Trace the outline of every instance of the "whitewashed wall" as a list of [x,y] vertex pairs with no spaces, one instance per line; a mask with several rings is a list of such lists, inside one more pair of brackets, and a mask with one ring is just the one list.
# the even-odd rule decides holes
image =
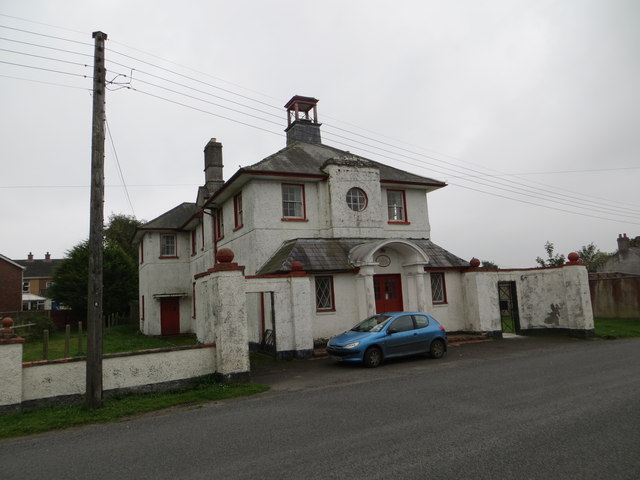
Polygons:
[[[126,354],[105,355],[103,359],[103,388],[105,392],[146,387],[191,379],[213,374],[217,372],[216,357],[216,349],[212,344],[168,350],[151,350]],[[0,407],[17,406],[24,402],[85,394],[86,361],[82,359],[69,359],[45,362],[22,363],[22,344],[0,345],[0,378],[4,379],[0,393]]]
[[566,265],[562,267],[522,270],[504,270],[488,272],[480,271],[471,271],[464,274],[464,280],[466,304],[466,315],[469,320],[469,330],[480,331],[501,331],[498,291],[498,281],[515,281],[516,285],[520,327],[524,330],[551,329],[564,329],[580,331],[592,331],[594,327],[587,271],[583,265]]

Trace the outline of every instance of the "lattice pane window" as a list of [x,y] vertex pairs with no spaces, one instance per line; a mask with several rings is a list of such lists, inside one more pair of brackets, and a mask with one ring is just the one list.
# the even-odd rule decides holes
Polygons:
[[430,276],[431,280],[432,302],[435,303],[446,303],[446,294],[444,277],[444,273],[431,273]]
[[317,310],[334,310],[333,285],[333,277],[315,277],[316,305]]

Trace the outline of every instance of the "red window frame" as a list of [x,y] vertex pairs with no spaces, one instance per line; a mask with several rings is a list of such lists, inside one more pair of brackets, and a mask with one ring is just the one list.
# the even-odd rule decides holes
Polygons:
[[[431,281],[432,289],[432,304],[437,305],[442,305],[448,303],[447,298],[446,284],[445,277],[445,272],[429,272]],[[435,300],[433,292],[433,276],[438,276],[441,278],[442,292],[442,300]]]
[[[408,220],[408,216],[406,198],[406,194],[405,190],[399,189],[387,189],[387,204],[388,224],[411,224]],[[401,193],[402,197],[402,202],[403,220],[394,220],[389,217],[389,193],[396,192]]]
[[235,226],[234,231],[239,229],[243,227],[243,210],[242,191],[233,197],[234,209],[234,218]]
[[140,264],[143,264],[144,262],[144,237],[146,236],[143,236],[140,242]]
[[222,208],[218,208],[214,210],[213,221],[213,234],[214,240],[221,240],[224,236],[224,221]]
[[197,229],[195,229],[191,231],[191,256],[196,255],[197,251],[196,250],[196,245]]
[[196,284],[194,281],[192,284],[192,304],[193,302],[192,309],[193,307],[192,318],[195,319],[196,317]]
[[[335,301],[335,296],[333,276],[315,276],[315,294],[316,312],[336,312]],[[328,280],[330,284],[330,295],[331,307],[320,307],[318,304],[318,280]]]
[[[282,200],[282,204],[283,214],[281,220],[284,221],[308,221],[306,214],[306,201],[305,184],[282,183],[281,186]],[[284,202],[285,204],[283,188],[285,187],[300,187],[301,193],[302,212],[302,216],[286,216],[284,210]]]

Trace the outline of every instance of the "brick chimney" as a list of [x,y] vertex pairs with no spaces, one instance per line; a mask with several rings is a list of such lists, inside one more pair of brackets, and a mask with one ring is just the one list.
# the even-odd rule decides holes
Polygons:
[[49,252],[46,252],[44,261],[50,262],[51,260],[51,256]]
[[224,185],[223,174],[222,144],[218,142],[213,137],[204,148],[205,178],[206,182],[205,185],[210,195],[214,193]]
[[33,254],[34,253],[30,252],[29,251],[28,258],[27,257],[28,261],[33,261],[34,257],[33,258]]
[[622,234],[619,234],[617,241],[618,245],[618,251],[621,252],[625,252],[629,250],[630,246],[630,239],[628,238],[626,233]]
[[321,140],[320,128],[321,124],[317,120],[317,110],[316,105],[318,100],[312,97],[305,97],[296,95],[284,106],[287,109],[288,125],[285,131],[287,134],[287,145],[297,142],[320,144]]

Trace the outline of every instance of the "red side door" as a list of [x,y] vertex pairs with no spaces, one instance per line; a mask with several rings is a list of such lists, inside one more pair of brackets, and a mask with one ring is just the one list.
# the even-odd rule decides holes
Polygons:
[[166,297],[160,299],[161,305],[161,335],[175,335],[180,333],[179,299],[179,297]]
[[376,275],[373,277],[376,306],[376,313],[380,313],[396,311],[403,311],[403,306],[401,276],[400,274],[393,274],[391,275]]

